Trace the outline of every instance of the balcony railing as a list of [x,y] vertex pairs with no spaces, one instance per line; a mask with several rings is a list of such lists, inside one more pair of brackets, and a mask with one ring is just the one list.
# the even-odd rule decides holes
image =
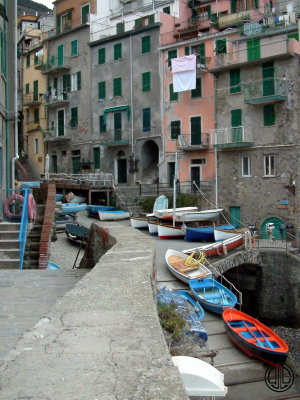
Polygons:
[[265,104],[278,102],[287,100],[287,85],[286,80],[279,78],[268,78],[261,80],[243,84],[244,88],[244,102],[247,104]]
[[206,149],[209,147],[210,143],[210,137],[209,133],[202,133],[197,135],[189,134],[180,134],[177,139],[178,141],[178,149],[184,150],[187,151],[192,151],[202,149]]
[[23,105],[26,106],[36,106],[41,104],[42,103],[41,99],[39,95],[39,93],[35,92],[36,93],[25,94],[23,97]]
[[42,72],[42,73],[47,74],[55,73],[64,70],[68,70],[71,68],[69,64],[70,60],[70,58],[68,57],[62,56],[60,57],[52,56],[48,58],[48,62],[42,64],[40,68]]
[[69,103],[69,93],[65,92],[55,92],[55,90],[53,94],[44,95],[45,97],[45,101],[44,105],[50,107],[57,107],[62,106]]
[[243,126],[239,126],[237,127],[230,127],[217,129],[211,132],[212,134],[212,139],[214,136],[214,144],[213,142],[215,148],[239,148],[250,147],[254,145],[253,140],[251,129],[247,129]]
[[39,130],[41,129],[40,125],[40,121],[36,122],[37,121],[28,121],[27,124],[27,132]]
[[54,129],[45,130],[43,131],[45,136],[44,137],[44,141],[62,141],[71,140],[71,138],[65,135],[66,133],[66,127],[63,125],[58,125],[53,128]]

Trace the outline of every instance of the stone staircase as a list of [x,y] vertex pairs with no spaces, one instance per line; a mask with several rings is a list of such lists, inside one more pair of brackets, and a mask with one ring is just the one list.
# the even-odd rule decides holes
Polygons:
[[14,222],[1,222],[0,225],[0,269],[15,269],[19,268],[19,243],[18,239],[20,227],[20,223]]

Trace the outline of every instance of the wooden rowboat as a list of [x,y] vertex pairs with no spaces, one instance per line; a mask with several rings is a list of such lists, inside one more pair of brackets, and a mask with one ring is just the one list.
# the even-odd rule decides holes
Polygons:
[[185,250],[183,250],[183,253],[188,254],[190,254],[195,251],[203,251],[207,257],[218,255],[221,255],[226,253],[229,251],[239,247],[243,245],[244,242],[242,233],[229,239],[223,241],[205,245],[203,246],[198,247]]
[[158,227],[159,223],[158,219],[153,218],[149,218],[151,219],[148,219],[148,228],[150,235],[157,236],[158,234]]
[[99,219],[102,220],[119,220],[126,219],[130,218],[131,214],[131,213],[126,211],[120,210],[113,210],[111,211],[98,211]]
[[212,221],[217,219],[220,215],[223,209],[211,209],[209,210],[194,211],[188,212],[180,212],[175,214],[175,220],[178,221],[184,222],[201,221],[205,221],[210,220]]
[[165,255],[165,259],[167,266],[169,270],[175,277],[184,282],[188,284],[189,280],[197,278],[202,279],[212,275],[212,273],[207,267],[202,264],[199,264],[195,267],[191,267],[185,264],[185,262],[188,257],[189,256],[179,251],[168,249]]
[[170,224],[159,224],[158,227],[158,235],[160,239],[168,239],[183,238],[185,234],[185,225],[177,226],[173,226]]
[[225,240],[233,237],[240,234],[244,234],[246,232],[250,232],[248,228],[232,229],[224,229],[216,227],[215,229],[214,227],[214,235],[215,241],[223,241]]
[[250,357],[255,357],[267,363],[279,365],[284,364],[288,355],[289,348],[285,341],[278,336],[275,332],[256,319],[247,314],[235,309],[228,309],[223,312],[222,316],[225,324],[226,331],[232,342]]
[[[213,242],[215,241],[214,234],[214,226],[200,226],[195,228],[191,227],[187,227],[186,230],[185,240],[188,241],[209,242]],[[236,227],[232,225],[228,224],[229,225],[223,225],[217,226],[217,228],[222,229],[228,230],[229,229],[235,229]]]
[[148,219],[145,217],[131,217],[130,220],[132,228],[138,229],[139,230],[143,230],[148,229]]

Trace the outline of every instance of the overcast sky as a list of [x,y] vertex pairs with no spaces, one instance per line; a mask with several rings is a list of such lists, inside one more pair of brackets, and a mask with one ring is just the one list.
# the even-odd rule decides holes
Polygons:
[[53,9],[53,4],[51,3],[55,0],[33,0],[36,1],[38,3],[40,3],[46,6],[51,9]]

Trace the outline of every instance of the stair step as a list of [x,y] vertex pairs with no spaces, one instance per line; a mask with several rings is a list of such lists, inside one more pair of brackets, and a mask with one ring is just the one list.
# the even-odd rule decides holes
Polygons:
[[19,235],[19,231],[7,231],[3,232],[0,232],[0,240],[17,239]]
[[15,259],[19,257],[19,249],[0,249],[0,259]]
[[0,252],[2,248],[3,249],[7,249],[12,248],[10,249],[19,248],[19,242],[16,238],[16,240],[13,239],[9,240],[2,240],[4,239],[0,240]]
[[1,259],[0,257],[0,269],[18,269],[20,265],[20,260],[18,259]]

